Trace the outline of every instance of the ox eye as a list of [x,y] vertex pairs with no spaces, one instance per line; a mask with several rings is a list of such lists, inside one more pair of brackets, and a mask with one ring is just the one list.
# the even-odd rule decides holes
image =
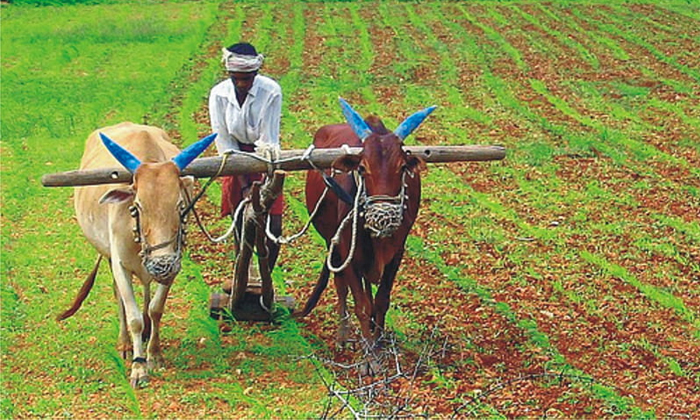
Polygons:
[[358,173],[362,175],[366,173],[367,171],[365,166],[363,165],[359,165],[357,169]]

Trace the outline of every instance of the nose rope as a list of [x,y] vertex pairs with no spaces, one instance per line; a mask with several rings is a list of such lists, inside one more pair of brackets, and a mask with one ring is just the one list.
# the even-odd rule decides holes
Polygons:
[[[405,179],[408,170],[404,169],[401,180],[401,189],[398,196],[375,195],[367,197],[364,179],[360,176],[356,176],[358,187],[353,208],[343,220],[331,241],[326,261],[327,268],[333,273],[337,273],[346,269],[352,260],[356,248],[358,231],[357,226],[359,216],[365,216],[365,228],[371,231],[370,235],[381,238],[390,236],[396,231],[403,221],[403,214],[407,197],[407,186]],[[352,218],[352,232],[350,250],[344,262],[339,267],[334,267],[331,260],[334,249],[340,241],[340,235],[348,224]],[[364,214],[359,210],[364,207]]]
[[[148,242],[142,233],[140,225],[140,211],[141,211],[135,202],[134,205],[130,207],[131,216],[135,218],[136,224],[133,230],[136,242],[141,244],[142,249],[140,253],[143,258],[147,258],[154,251],[167,247],[173,243],[177,242],[176,254],[179,255],[182,249],[183,239],[185,235],[186,216],[182,211],[180,215],[177,234],[171,239],[152,246]],[[187,193],[185,191],[185,198],[188,199]],[[188,207],[184,204],[184,208]]]

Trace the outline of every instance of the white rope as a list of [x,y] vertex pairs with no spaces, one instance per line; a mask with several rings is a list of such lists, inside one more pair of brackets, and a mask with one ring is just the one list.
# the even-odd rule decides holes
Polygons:
[[273,158],[269,158],[262,156],[255,152],[246,152],[232,149],[225,152],[225,154],[229,155],[233,154],[246,156],[271,165],[299,160],[303,160],[309,157],[307,156],[298,157],[294,156],[282,159],[274,159],[274,155]]
[[236,228],[236,225],[245,204],[250,201],[250,198],[244,198],[239,204],[236,210],[232,219],[232,223],[228,229],[224,234],[217,238],[212,237],[210,233],[201,226],[203,232],[212,243],[220,243],[224,241],[229,238]]
[[[205,229],[203,225],[199,224],[201,232],[202,231],[211,243],[220,243],[228,239],[233,234],[245,204],[251,201],[249,197],[245,197],[239,204],[235,212],[230,226],[225,233],[217,238],[215,238]],[[279,151],[274,151],[266,147],[264,151],[270,158],[265,158],[255,153],[245,152],[237,150],[229,150],[224,153],[221,168],[220,166],[219,173],[220,173],[228,156],[235,154],[244,155],[264,162],[271,166],[280,161],[273,159],[278,155]]]
[[[359,217],[359,208],[361,196],[364,190],[363,180],[360,176],[353,208],[348,214],[339,226],[338,230],[331,241],[327,258],[326,263],[329,270],[334,273],[338,273],[346,269],[350,263],[354,255],[357,239],[357,232],[358,234],[357,224]],[[333,267],[331,259],[335,247],[340,241],[340,236],[342,231],[349,221],[350,217],[352,217],[352,230],[351,243],[349,253],[346,259],[342,265],[338,267]]]
[[264,300],[262,295],[260,295],[260,297],[259,301],[260,305],[267,313],[272,314],[272,313],[271,309],[267,307],[264,303]]
[[[269,239],[278,244],[290,244],[307,232],[312,222],[319,210],[321,204],[325,198],[329,189],[327,185],[322,194],[319,198],[308,220],[298,233],[288,236],[277,236],[271,232],[270,225],[270,220],[269,215],[266,222],[266,234]],[[299,159],[302,161],[307,160],[312,167],[320,172],[320,171],[313,163],[310,159],[312,153],[315,149],[315,145],[311,144]]]
[[314,209],[310,215],[308,220],[305,224],[300,231],[295,234],[286,237],[281,235],[277,236],[271,232],[270,225],[270,218],[268,215],[266,226],[266,234],[269,239],[278,244],[287,244],[291,243],[306,233],[319,210],[322,202],[325,198],[329,189],[330,188],[326,187],[317,202]]

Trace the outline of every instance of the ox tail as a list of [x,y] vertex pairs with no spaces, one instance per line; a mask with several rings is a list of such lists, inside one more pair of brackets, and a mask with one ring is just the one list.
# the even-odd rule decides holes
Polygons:
[[73,303],[71,307],[56,317],[56,320],[59,321],[65,320],[75,314],[79,309],[89,293],[92,288],[94,284],[100,263],[102,259],[102,255],[100,254],[91,273],[87,277]]
[[309,314],[316,306],[323,292],[327,286],[330,275],[330,271],[328,268],[327,264],[324,264],[322,271],[315,287],[311,295],[307,301],[304,307],[301,311],[296,311],[291,315],[295,318],[302,318]]

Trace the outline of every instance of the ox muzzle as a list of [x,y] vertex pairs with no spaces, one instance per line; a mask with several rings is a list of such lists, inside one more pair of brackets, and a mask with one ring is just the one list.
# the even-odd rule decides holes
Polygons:
[[369,203],[365,203],[365,209],[364,213],[365,223],[365,228],[370,231],[370,235],[375,238],[384,238],[392,236],[398,229],[401,225],[403,218],[404,204],[401,202],[397,203],[384,201],[376,201]]
[[[141,247],[140,255],[142,260],[142,263],[148,273],[156,282],[167,286],[171,285],[174,279],[181,269],[182,250],[185,242],[187,220],[185,211],[187,207],[183,202],[180,209],[180,221],[176,236],[170,240],[151,246],[141,232],[140,211],[138,206],[135,202],[129,209],[131,215],[135,221],[135,225],[133,231],[135,242],[140,243]],[[176,246],[174,252],[154,255],[153,252],[174,245]]]
[[175,254],[162,255],[154,257],[143,257],[143,263],[147,271],[155,281],[166,286],[171,284],[174,279],[181,269],[181,255],[179,252]]
[[[370,232],[370,236],[374,238],[385,238],[390,237],[396,232],[403,222],[403,215],[407,207],[406,203],[408,199],[407,190],[406,175],[410,171],[404,170],[401,180],[401,188],[398,196],[374,195],[367,195],[365,191],[362,196],[362,203],[364,220],[365,222],[364,227]],[[365,189],[364,181],[361,188]],[[409,174],[413,177],[413,172]]]

